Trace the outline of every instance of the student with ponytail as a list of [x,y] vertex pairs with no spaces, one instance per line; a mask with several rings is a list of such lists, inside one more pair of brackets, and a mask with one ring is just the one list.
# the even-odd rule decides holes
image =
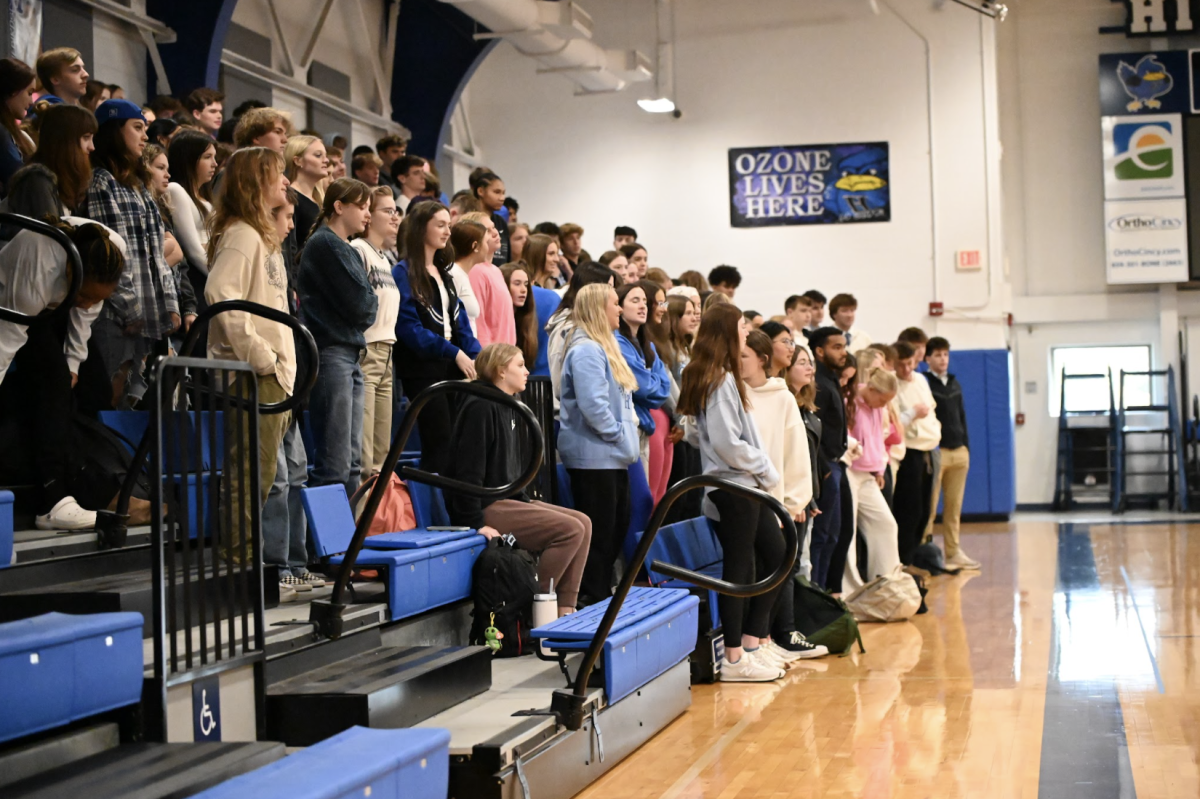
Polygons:
[[493,260],[494,265],[501,266],[509,261],[510,247],[507,221],[499,212],[503,208],[506,195],[505,185],[499,176],[484,167],[479,167],[472,172],[469,178],[469,184],[472,194],[480,201],[484,212],[490,215],[500,237],[500,248],[495,252]]
[[[497,342],[515,344],[517,340],[513,307],[505,279],[494,259],[501,246],[501,237],[493,221],[486,213],[472,212],[462,216],[460,222],[464,223],[475,222],[485,227],[484,250],[485,258],[469,270],[469,286],[476,301],[478,314],[475,323],[476,335],[482,347]],[[532,360],[528,364],[531,369],[534,365]]]
[[331,184],[324,197],[323,208],[302,252],[297,286],[302,318],[315,338],[320,354],[318,378],[310,399],[310,417],[315,441],[311,485],[345,484],[348,496],[358,489],[360,481],[365,390],[361,362],[366,346],[365,333],[375,321],[379,303],[361,259],[348,240],[362,234],[371,220],[370,188],[357,180],[343,178]]
[[628,530],[630,518],[630,489],[628,468],[640,455],[637,425],[632,395],[638,383],[620,350],[614,332],[620,323],[621,311],[616,292],[609,285],[602,283],[584,286],[574,299],[572,314],[573,329],[564,360],[561,383],[559,455],[570,476],[575,507],[592,520],[592,540],[580,590],[580,605],[593,604],[611,595],[615,560]]
[[[765,450],[750,410],[751,405],[741,371],[742,352],[749,328],[740,310],[731,304],[718,304],[705,311],[692,350],[692,360],[684,370],[678,412],[696,420],[689,433],[700,449],[704,474],[722,478],[747,487],[770,491],[781,479]],[[704,514],[712,520],[723,549],[723,580],[735,583],[753,583],[757,563],[765,575],[781,567],[785,544],[777,519],[764,505],[719,489],[705,489]],[[785,674],[773,657],[761,651],[760,642],[770,636],[770,616],[780,590],[790,586],[786,581],[777,589],[748,599],[720,594],[717,603],[727,645],[720,667],[721,681],[760,682],[776,680]]]
[[[476,379],[474,360],[481,348],[471,329],[465,308],[457,295],[451,269],[455,259],[455,249],[450,246],[451,228],[449,210],[438,202],[420,202],[410,206],[404,234],[406,259],[393,269],[393,276],[401,297],[398,320],[396,326],[397,344],[395,350],[397,376],[409,400],[434,383],[454,379]],[[446,473],[453,422],[449,399],[443,394],[426,405],[417,420],[422,446],[422,469],[441,474]]]

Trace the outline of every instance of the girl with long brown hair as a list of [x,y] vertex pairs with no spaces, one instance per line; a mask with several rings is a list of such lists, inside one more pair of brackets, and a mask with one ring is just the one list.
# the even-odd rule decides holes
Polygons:
[[302,318],[312,333],[320,351],[318,378],[310,399],[310,417],[315,441],[311,485],[344,484],[349,497],[359,488],[360,481],[365,391],[361,362],[366,346],[365,333],[375,321],[379,303],[361,259],[348,240],[362,234],[371,220],[370,187],[354,179],[341,179],[331,184],[325,195],[322,210],[302,252],[297,286]]
[[[280,311],[288,311],[287,278],[281,251],[281,240],[271,209],[287,204],[287,185],[281,156],[269,149],[254,147],[237,151],[229,160],[216,201],[206,259],[210,267],[205,290],[208,304],[231,300],[249,300]],[[248,362],[256,373],[259,402],[280,402],[293,393],[296,370],[296,352],[290,327],[239,311],[214,316],[208,331],[208,353],[213,358]],[[279,447],[290,420],[288,413],[258,416],[259,448],[251,452],[248,431],[240,436],[227,425],[227,441],[232,441],[230,460],[250,464],[253,458],[259,458],[261,496],[252,500],[264,503],[275,479]],[[249,491],[238,491],[231,485],[226,487],[226,500],[242,520],[223,532],[222,547],[237,561],[250,559],[250,543],[236,536],[251,529],[252,504],[240,498]],[[293,577],[285,556],[276,558],[270,540],[264,548],[264,560],[280,567],[281,594],[288,595]]]
[[94,115],[82,107],[61,105],[50,106],[43,114],[43,121],[47,123],[38,148],[33,154],[28,165],[17,172],[6,184],[8,194],[3,205],[4,210],[40,219],[50,216],[61,217],[72,213],[82,204],[92,177],[92,167],[89,157],[94,148],[93,139],[98,127]]
[[530,273],[522,263],[509,263],[500,269],[508,288],[514,313],[517,341],[516,345],[522,351],[526,364],[530,365],[536,362],[539,349],[537,308]]
[[553,237],[545,234],[535,234],[530,237],[525,247],[523,260],[529,267],[534,276],[534,285],[549,289],[557,289],[560,273],[558,262],[559,248],[557,240]]
[[217,171],[216,150],[213,141],[203,134],[187,131],[173,138],[167,148],[171,180],[167,192],[174,219],[174,231],[186,258],[189,277],[202,294],[208,268],[206,249],[209,237],[207,222],[212,213],[211,182]]
[[[703,473],[762,490],[770,490],[781,480],[763,446],[753,418],[741,369],[741,358],[749,328],[741,311],[731,304],[713,306],[704,314],[692,349],[692,360],[684,370],[678,412],[695,418],[691,433],[700,449]],[[757,561],[765,573],[772,573],[782,565],[785,544],[777,521],[764,505],[721,490],[708,489],[704,503],[704,514],[712,520],[723,549],[723,580],[736,583],[752,583]],[[720,665],[721,681],[761,682],[779,679],[784,673],[772,656],[760,651],[760,640],[770,637],[770,615],[781,587],[748,600],[721,594],[717,604],[726,639],[725,655]]]
[[[484,251],[484,260],[470,268],[468,277],[469,287],[477,308],[475,323],[476,335],[482,347],[495,342],[515,344],[517,340],[513,307],[505,279],[494,259],[502,244],[500,234],[493,220],[489,215],[479,212],[471,212],[461,216],[460,223],[476,222],[485,228]],[[533,367],[535,362],[530,361],[528,366]]]
[[670,417],[663,407],[672,399],[670,375],[649,334],[648,325],[659,313],[660,298],[665,302],[665,296],[661,289],[647,280],[626,284],[616,291],[622,308],[618,341],[623,355],[637,379],[638,387],[634,393],[634,405],[639,424],[641,460],[646,486],[655,504],[666,493],[673,453],[667,441],[671,425]]
[[631,395],[638,383],[620,350],[614,334],[622,315],[615,290],[603,283],[584,286],[574,299],[572,317],[574,326],[563,365],[561,380],[559,455],[570,477],[575,507],[593,521],[591,546],[580,589],[580,605],[595,603],[611,595],[615,560],[630,523],[630,484],[628,468],[640,455],[637,424]]
[[3,57],[0,61],[0,186],[6,190],[9,181],[31,156],[35,148],[33,141],[19,126],[32,102],[36,79],[34,71],[22,61]]
[[[430,385],[449,379],[475,379],[474,359],[482,348],[472,332],[466,311],[458,296],[450,270],[455,260],[455,249],[449,245],[451,233],[449,210],[438,202],[420,202],[410,206],[406,222],[404,249],[407,258],[393,269],[393,276],[401,297],[395,353],[397,376],[410,400]],[[453,428],[450,404],[446,396],[438,396],[427,405],[417,419],[422,445],[422,468],[443,474],[448,465],[448,446]]]

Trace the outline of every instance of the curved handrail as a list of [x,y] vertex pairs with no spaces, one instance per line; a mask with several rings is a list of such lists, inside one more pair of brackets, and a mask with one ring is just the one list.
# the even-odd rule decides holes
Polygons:
[[747,597],[767,593],[782,584],[791,573],[799,548],[799,538],[794,521],[780,502],[765,492],[706,475],[700,475],[683,479],[671,487],[656,508],[643,534],[579,668],[573,687],[568,690],[559,689],[554,692],[551,709],[568,729],[579,730],[584,722],[584,707],[589,679],[607,638],[629,591],[672,505],[684,494],[696,488],[711,487],[720,489],[766,505],[780,521],[785,541],[785,557],[773,574],[753,584],[736,584],[655,560],[650,567],[655,571],[709,590],[732,596]]
[[31,231],[49,237],[66,250],[69,268],[70,282],[67,294],[63,301],[48,314],[31,316],[10,309],[0,308],[0,320],[27,326],[47,316],[67,315],[73,307],[83,283],[83,269],[82,260],[74,244],[66,233],[53,225],[23,215],[7,213],[0,213],[0,225],[10,225]]
[[[402,477],[469,496],[497,500],[516,495],[537,477],[544,453],[544,439],[535,416],[529,407],[515,398],[480,383],[457,381],[444,381],[429,386],[417,395],[407,409],[398,433],[394,438],[382,468],[383,475],[396,472]],[[477,486],[406,465],[396,468],[405,443],[413,431],[419,413],[433,398],[448,393],[461,393],[482,397],[515,410],[523,419],[528,429],[533,433],[535,444],[532,458],[520,476],[507,485],[496,487]],[[389,482],[381,479],[376,481],[357,524],[353,538],[343,558],[333,592],[328,601],[318,600],[310,604],[310,619],[319,633],[328,638],[339,638],[342,632],[342,616],[346,606],[344,596],[351,574]]]
[[[309,354],[308,362],[311,366],[303,381],[295,387],[291,396],[281,402],[259,405],[259,414],[277,414],[293,410],[305,401],[315,385],[318,374],[319,352],[311,332],[294,317],[287,313],[248,300],[230,300],[213,304],[200,313],[194,321],[181,347],[180,357],[188,357],[198,341],[202,330],[215,316],[227,312],[245,312],[282,324],[299,333]],[[105,546],[116,548],[124,545],[127,529],[129,503],[139,475],[149,455],[153,430],[147,429],[136,449],[117,498],[117,504],[113,511],[97,511],[97,529]],[[172,394],[176,386],[164,387],[163,396]],[[230,402],[242,407],[233,397]]]

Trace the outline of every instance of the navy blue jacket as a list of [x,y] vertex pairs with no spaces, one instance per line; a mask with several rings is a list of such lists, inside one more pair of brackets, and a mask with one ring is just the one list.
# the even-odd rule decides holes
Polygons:
[[297,283],[301,318],[312,334],[319,348],[340,345],[362,348],[366,346],[364,333],[374,323],[378,308],[378,299],[367,278],[362,259],[352,247],[324,224],[309,237],[302,253]]
[[472,332],[465,307],[457,296],[452,278],[446,269],[441,271],[442,281],[447,293],[450,307],[455,309],[450,340],[444,338],[442,322],[434,310],[414,296],[409,279],[406,261],[402,261],[393,268],[393,277],[400,294],[400,306],[396,327],[397,343],[394,350],[397,374],[402,378],[410,377],[440,378],[461,376],[456,374],[447,375],[447,370],[455,367],[454,362],[460,349],[473,359],[478,355],[482,348]]

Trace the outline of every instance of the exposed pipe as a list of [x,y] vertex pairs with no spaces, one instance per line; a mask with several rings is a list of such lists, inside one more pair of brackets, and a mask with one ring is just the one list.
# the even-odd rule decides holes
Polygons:
[[940,259],[937,229],[935,146],[933,80],[932,55],[930,41],[918,29],[895,9],[888,0],[879,0],[880,4],[886,8],[916,36],[922,41],[925,50],[926,72],[927,116],[931,222],[932,300],[936,302],[939,298],[939,283],[938,268]]
[[493,33],[480,35],[476,38],[503,38],[522,54],[534,59],[543,67],[538,72],[563,74],[586,93],[616,92],[623,89],[631,82],[647,80],[651,77],[645,56],[624,51],[608,51],[591,41],[591,20],[574,2],[550,2],[546,0],[440,0],[456,7]]
[[980,305],[957,306],[956,310],[964,311],[983,310],[991,305],[993,293],[992,280],[993,259],[992,245],[993,239],[991,209],[991,182],[990,139],[986,70],[986,61],[984,49],[984,15],[980,15],[979,20],[980,83],[982,102],[984,179],[983,183],[985,207],[986,254],[986,300]]

